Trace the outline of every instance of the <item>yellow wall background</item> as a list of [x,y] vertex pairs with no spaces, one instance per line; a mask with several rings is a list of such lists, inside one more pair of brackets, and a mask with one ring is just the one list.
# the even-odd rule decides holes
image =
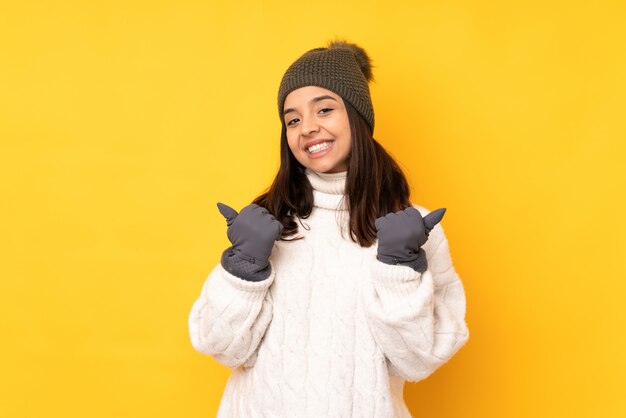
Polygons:
[[189,341],[186,318],[202,284],[228,244],[225,222],[215,207],[218,200],[240,209],[267,187],[277,170],[280,126],[276,106],[277,87],[286,67],[303,53],[338,35],[364,46],[373,59],[376,82],[370,85],[376,113],[376,138],[401,162],[412,184],[412,200],[428,208],[448,207],[444,222],[455,266],[466,287],[470,341],[451,361],[426,380],[406,385],[405,397],[415,417],[626,417],[624,341],[625,252],[626,7],[622,1],[388,1],[310,2],[124,1],[5,1],[0,7],[0,253],[0,417],[168,417],[215,416],[229,369],[194,351]]

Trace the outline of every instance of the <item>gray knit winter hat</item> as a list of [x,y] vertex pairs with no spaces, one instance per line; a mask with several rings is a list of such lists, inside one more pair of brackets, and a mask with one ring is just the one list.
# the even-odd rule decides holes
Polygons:
[[365,50],[358,45],[341,40],[335,40],[329,42],[327,47],[315,48],[308,51],[295,61],[286,71],[281,81],[278,94],[279,117],[284,124],[283,114],[285,97],[292,91],[301,87],[313,85],[325,88],[337,94],[352,105],[365,118],[373,133],[374,127],[374,112],[368,84],[373,78],[371,61]]

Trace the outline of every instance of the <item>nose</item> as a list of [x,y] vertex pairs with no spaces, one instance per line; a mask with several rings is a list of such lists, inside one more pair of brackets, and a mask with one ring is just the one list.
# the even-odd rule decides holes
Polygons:
[[301,133],[304,135],[308,135],[312,132],[319,130],[319,126],[315,119],[316,118],[312,118],[308,117],[309,118],[303,119],[301,126]]

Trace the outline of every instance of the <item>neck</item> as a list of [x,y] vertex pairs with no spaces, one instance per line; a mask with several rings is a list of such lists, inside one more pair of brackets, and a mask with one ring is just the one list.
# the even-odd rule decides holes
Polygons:
[[326,173],[309,170],[312,171],[319,176],[323,178],[330,179],[334,179],[345,178],[347,175],[347,171],[336,172],[334,173],[328,172]]

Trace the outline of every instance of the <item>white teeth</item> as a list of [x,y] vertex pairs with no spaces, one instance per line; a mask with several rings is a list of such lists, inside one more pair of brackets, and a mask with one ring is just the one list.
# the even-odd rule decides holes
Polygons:
[[327,142],[325,142],[311,146],[306,150],[310,153],[320,152],[319,151],[329,148],[331,146],[331,142],[329,141]]

